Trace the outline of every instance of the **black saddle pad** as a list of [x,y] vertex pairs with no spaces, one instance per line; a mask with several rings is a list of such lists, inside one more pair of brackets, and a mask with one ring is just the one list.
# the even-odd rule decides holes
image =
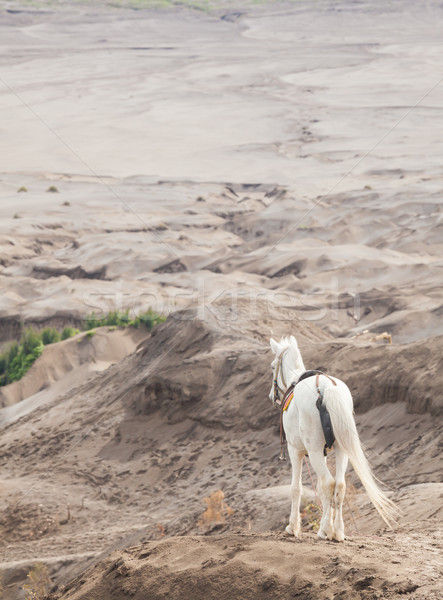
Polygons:
[[302,373],[302,374],[299,378],[297,383],[307,378],[314,376],[318,374],[325,374],[321,371],[317,370],[309,370]]

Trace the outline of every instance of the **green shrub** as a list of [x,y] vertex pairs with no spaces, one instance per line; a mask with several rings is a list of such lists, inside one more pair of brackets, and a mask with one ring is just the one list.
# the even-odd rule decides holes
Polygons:
[[107,317],[104,319],[103,323],[104,327],[105,325],[116,326],[120,324],[121,322],[121,317],[119,312],[117,311],[113,311],[109,313],[108,313]]
[[87,316],[83,326],[83,330],[87,330],[103,326],[115,326],[113,327],[121,326],[125,327],[131,324],[129,316],[129,310],[128,308],[125,312],[117,311],[110,311],[107,315],[100,318],[96,316],[94,312]]
[[10,346],[8,351],[7,354],[7,363],[10,364],[18,354],[19,350],[19,346],[17,342],[13,342]]
[[88,330],[93,329],[102,325],[102,322],[96,316],[94,312],[91,313],[91,314],[87,316],[85,321],[83,324],[82,329],[87,331]]
[[42,331],[41,335],[42,341],[44,345],[46,345],[60,341],[61,337],[58,331],[54,328],[46,328]]
[[117,311],[110,311],[107,315],[100,318],[97,317],[94,312],[87,316],[83,326],[83,330],[88,330],[103,326],[124,327],[130,326],[136,328],[140,327],[140,325],[144,325],[149,330],[156,325],[164,321],[166,318],[154,312],[150,309],[144,313],[140,313],[136,318],[130,319],[129,314],[129,310],[128,308],[125,312]]
[[61,339],[62,341],[70,338],[79,333],[79,330],[75,328],[69,327],[65,327],[62,332],[61,335]]
[[149,310],[145,312],[140,314],[137,318],[140,323],[144,325],[147,329],[151,329],[155,326],[165,321],[166,317],[153,312],[150,308]]
[[22,378],[36,359],[40,356],[43,350],[43,342],[40,334],[30,328],[22,332],[20,343],[14,342],[5,351],[0,354],[0,385],[5,385],[18,380]]
[[42,343],[42,334],[35,331],[30,327],[22,332],[19,350],[20,355],[20,351],[25,354],[30,354],[35,348],[39,347]]

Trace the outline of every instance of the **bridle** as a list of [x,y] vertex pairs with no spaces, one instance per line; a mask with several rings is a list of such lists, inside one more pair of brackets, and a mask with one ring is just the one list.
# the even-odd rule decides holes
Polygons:
[[[286,460],[285,451],[285,442],[286,440],[283,425],[283,404],[288,388],[284,377],[282,364],[285,351],[286,353],[286,348],[280,354],[277,359],[277,363],[275,371],[273,384],[274,392],[273,404],[279,406],[281,411],[280,416],[280,443],[281,447],[280,458],[282,460]],[[283,388],[280,386],[278,380],[280,375],[280,377]]]
[[[274,378],[273,384],[274,388],[274,396],[273,403],[280,405],[281,401],[280,395],[281,393],[283,398],[287,390],[287,385],[284,378],[282,364],[283,356],[286,351],[287,350],[283,350],[278,357],[277,362]],[[280,377],[283,388],[279,386],[278,379],[280,375]]]

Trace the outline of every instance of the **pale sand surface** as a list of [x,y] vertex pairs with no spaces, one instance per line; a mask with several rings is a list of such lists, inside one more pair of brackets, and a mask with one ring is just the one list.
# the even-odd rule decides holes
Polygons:
[[[441,5],[437,2],[405,5],[403,1],[345,2],[303,2],[246,6],[244,15],[228,20],[201,11],[136,11],[103,7],[103,3],[63,3],[58,11],[11,14],[3,12],[12,3],[3,0],[1,49],[2,97],[1,136],[2,171],[8,173],[59,173],[125,177],[139,175],[166,179],[282,183],[311,200],[335,186],[337,192],[371,185],[396,191],[407,186],[427,193],[440,189],[434,178],[440,178],[443,145],[437,121],[443,100],[443,88],[437,85],[443,70],[443,54],[441,50]],[[339,184],[339,180],[353,167],[353,173]],[[379,144],[357,167],[356,163]]]
[[[150,307],[170,317],[154,331],[99,330],[90,340],[83,336],[47,348],[22,381],[0,389],[0,563],[6,600],[24,597],[17,590],[37,559],[48,565],[59,598],[204,598],[325,598],[337,600],[388,598],[436,599],[440,597],[442,344],[442,194],[443,8],[437,0],[413,5],[395,1],[223,2],[207,9],[134,10],[98,2],[0,2],[0,345],[18,336],[22,325],[78,326],[87,314],[129,309],[131,316]],[[346,381],[353,392],[359,429],[372,465],[404,512],[397,530],[387,532],[350,469],[346,529],[352,535],[344,545],[317,542],[306,518],[301,542],[280,534],[288,519],[290,466],[279,462],[278,415],[267,400],[270,382],[268,339],[290,333],[298,337],[307,368],[323,367]],[[200,527],[205,497],[220,488],[235,512],[223,526]],[[313,502],[312,483],[305,472],[306,502]],[[393,344],[373,338],[384,331],[392,333]]]

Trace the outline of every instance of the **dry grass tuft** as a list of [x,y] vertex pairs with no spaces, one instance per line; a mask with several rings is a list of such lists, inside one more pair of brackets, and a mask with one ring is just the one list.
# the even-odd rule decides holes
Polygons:
[[379,334],[372,338],[371,339],[372,342],[387,340],[388,344],[392,344],[392,335],[386,332],[382,332],[384,333]]
[[164,526],[160,523],[158,523],[157,525],[156,523],[155,529],[157,537],[160,539],[166,535],[166,530]]
[[303,528],[316,532],[319,530],[321,517],[321,510],[315,503],[310,503],[305,506],[301,512],[301,524]]
[[26,575],[29,582],[23,585],[23,589],[25,592],[25,600],[42,600],[46,595],[51,583],[47,567],[41,563],[36,563],[29,573]]
[[206,510],[203,514],[199,522],[199,526],[205,526],[213,524],[224,524],[227,517],[233,514],[234,510],[227,505],[224,501],[224,494],[222,490],[217,490],[208,497],[203,499],[207,506]]

